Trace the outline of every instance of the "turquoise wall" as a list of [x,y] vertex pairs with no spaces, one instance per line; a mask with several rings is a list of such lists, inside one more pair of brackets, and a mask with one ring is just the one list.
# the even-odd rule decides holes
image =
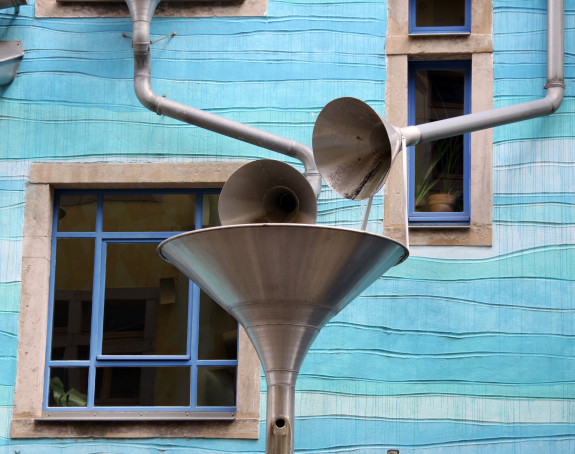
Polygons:
[[[296,402],[296,446],[299,453],[376,454],[397,447],[401,453],[496,454],[575,453],[575,70],[575,0],[566,0],[566,99],[554,116],[497,128],[494,132],[494,242],[491,248],[413,248],[411,257],[378,281],[322,331],[302,367]],[[154,114],[141,107],[133,93],[131,43],[120,34],[132,30],[128,19],[35,19],[33,2],[14,17],[9,9],[0,13],[0,40],[21,40],[26,53],[15,81],[0,92],[0,452],[28,454],[43,453],[260,453],[264,451],[263,434],[258,441],[210,440],[10,440],[9,432],[16,366],[21,250],[25,188],[31,162],[72,160],[106,162],[174,162],[279,156]],[[155,38],[177,30],[179,35],[153,45],[154,90],[179,101],[310,144],[314,118],[326,103],[339,96],[355,96],[384,112],[386,5],[384,1],[334,0],[269,0],[267,18],[154,19],[152,31]],[[503,106],[540,97],[545,79],[545,0],[494,0],[495,106]],[[361,222],[361,206],[340,199],[326,190],[320,201],[320,222],[355,227]],[[380,197],[372,214],[371,230],[381,231],[382,201]],[[265,411],[265,384],[263,380],[262,418]]]

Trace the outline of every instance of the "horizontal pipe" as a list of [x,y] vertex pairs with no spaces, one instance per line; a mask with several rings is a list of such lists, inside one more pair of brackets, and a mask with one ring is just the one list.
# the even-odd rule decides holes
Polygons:
[[317,198],[321,191],[321,177],[316,167],[312,150],[304,144],[231,120],[219,116],[199,109],[176,102],[154,93],[151,84],[150,24],[154,8],[148,8],[142,12],[130,3],[142,4],[136,0],[128,0],[133,22],[134,84],[135,93],[142,105],[159,115],[164,115],[247,143],[292,157],[301,161],[304,166],[304,175],[312,187]]
[[404,128],[400,128],[400,133],[406,140],[406,145],[410,146],[466,133],[539,117],[551,114],[557,110],[561,104],[565,90],[564,79],[564,0],[548,0],[547,35],[548,46],[547,57],[547,71],[546,96],[538,100],[466,115]]

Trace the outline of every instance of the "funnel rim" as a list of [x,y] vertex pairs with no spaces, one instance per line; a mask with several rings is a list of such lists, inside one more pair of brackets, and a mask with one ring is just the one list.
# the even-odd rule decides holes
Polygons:
[[163,246],[169,242],[184,237],[196,234],[227,229],[251,229],[271,227],[278,228],[283,228],[319,229],[326,230],[345,231],[356,234],[367,235],[383,239],[396,244],[404,250],[404,253],[398,262],[394,266],[401,264],[409,257],[410,253],[409,248],[401,242],[389,237],[363,230],[353,229],[341,227],[312,224],[290,223],[252,223],[248,224],[239,224],[211,227],[194,230],[177,234],[162,241],[157,248],[158,253],[164,260],[169,261],[162,253]]

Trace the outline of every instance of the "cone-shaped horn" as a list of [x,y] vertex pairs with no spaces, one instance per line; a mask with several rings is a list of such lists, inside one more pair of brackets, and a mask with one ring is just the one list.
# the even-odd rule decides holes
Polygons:
[[317,216],[317,201],[313,190],[306,178],[293,167],[280,161],[263,159],[248,163],[233,173],[223,187],[219,202],[219,214],[222,225],[261,223],[284,223],[315,224]]
[[321,176],[332,189],[346,198],[354,200],[362,200],[376,194],[386,181],[391,165],[401,146],[401,137],[397,128],[385,121],[367,104],[355,98],[346,97],[334,100],[327,104],[318,116],[313,133],[313,149],[315,161]]

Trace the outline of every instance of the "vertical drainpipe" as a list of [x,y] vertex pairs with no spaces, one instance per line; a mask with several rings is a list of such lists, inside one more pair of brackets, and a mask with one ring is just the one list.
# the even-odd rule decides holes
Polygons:
[[301,161],[305,167],[304,175],[312,187],[317,198],[321,191],[321,178],[315,164],[312,150],[304,144],[267,132],[188,106],[170,100],[153,92],[151,85],[150,25],[154,12],[159,0],[125,0],[129,8],[133,24],[134,84],[135,93],[142,105],[159,115],[163,115],[248,143],[293,157]]

